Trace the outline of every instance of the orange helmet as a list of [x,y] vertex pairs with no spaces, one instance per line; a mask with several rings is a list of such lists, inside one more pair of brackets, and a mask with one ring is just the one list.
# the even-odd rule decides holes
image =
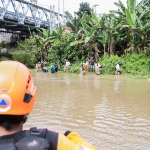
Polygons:
[[0,115],[25,115],[30,113],[30,112],[33,108],[35,102],[36,96],[36,88],[33,81],[33,77],[31,75],[29,70],[26,66],[19,62],[13,61],[1,61],[0,64]]

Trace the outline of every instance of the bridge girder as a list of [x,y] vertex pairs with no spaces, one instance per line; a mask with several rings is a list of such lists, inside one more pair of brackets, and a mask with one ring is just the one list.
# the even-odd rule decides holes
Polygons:
[[[2,2],[2,7],[0,7],[0,26],[1,28],[10,29],[18,31],[23,30],[34,30],[37,28],[53,28],[57,25],[58,25],[59,20],[58,19],[63,17],[63,15],[58,13],[42,7],[31,3],[23,0],[0,0],[1,4]],[[8,11],[8,9],[10,5],[13,6],[14,12]],[[64,23],[67,22],[67,19],[68,18],[64,17]],[[28,16],[28,13],[32,14],[30,15],[32,16]],[[44,16],[46,20],[43,20]]]

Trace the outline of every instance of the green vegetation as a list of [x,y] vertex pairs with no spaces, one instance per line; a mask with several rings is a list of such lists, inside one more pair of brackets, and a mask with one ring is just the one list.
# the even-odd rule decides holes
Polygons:
[[19,61],[20,62],[24,64],[30,68],[35,68],[35,64],[37,63],[36,57],[33,55],[32,57],[31,53],[30,53],[26,51],[22,51],[16,50],[18,51],[14,51],[10,53],[13,55],[13,60]]
[[116,61],[120,63],[123,70],[123,74],[137,75],[140,77],[149,77],[150,75],[150,11],[150,0],[143,0],[139,3],[136,3],[136,0],[127,0],[127,7],[120,0],[116,3],[114,3],[119,9],[115,11],[111,10],[110,13],[104,15],[100,18],[96,15],[90,7],[88,3],[81,3],[79,10],[73,17],[69,12],[64,12],[69,19],[66,25],[52,30],[41,29],[39,32],[43,35],[41,36],[37,35],[33,32],[30,38],[20,42],[18,42],[18,46],[17,50],[11,52],[13,55],[15,60],[18,60],[24,63],[29,67],[34,67],[36,62],[43,60],[47,60],[48,64],[52,63],[56,63],[59,58],[63,65],[64,59],[68,59],[72,63],[70,72],[79,73],[79,66],[81,62],[85,62],[86,58],[94,57],[95,61],[102,61],[103,65],[103,74],[114,74],[115,72],[114,64]]

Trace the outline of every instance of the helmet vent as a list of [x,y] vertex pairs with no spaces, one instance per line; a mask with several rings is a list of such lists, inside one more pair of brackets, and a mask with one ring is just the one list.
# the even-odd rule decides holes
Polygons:
[[31,78],[31,76],[29,76],[28,80],[28,84],[30,82]]
[[27,90],[28,88],[28,86],[31,80],[31,77],[29,75],[26,87]]

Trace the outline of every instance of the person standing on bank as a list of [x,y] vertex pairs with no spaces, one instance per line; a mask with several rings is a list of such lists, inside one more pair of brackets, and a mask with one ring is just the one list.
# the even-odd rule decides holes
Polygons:
[[89,60],[90,59],[86,58],[86,62],[85,71],[88,72],[89,70]]
[[60,62],[59,58],[57,62],[58,70],[60,69]]
[[115,65],[116,71],[116,75],[121,75],[121,68],[119,64],[119,63],[116,62]]
[[94,67],[94,61],[93,57],[91,57],[90,62],[90,71],[92,71],[93,72],[95,68]]
[[22,128],[27,119],[29,114],[32,110],[34,106],[36,99],[36,86],[34,85],[34,81],[29,69],[26,66],[19,62],[13,61],[1,61],[0,64],[0,94],[0,150],[96,150],[96,148],[83,139],[81,138],[79,134],[73,131],[58,131],[50,129],[43,128],[43,129],[32,128],[29,130]]
[[100,60],[100,64],[97,66],[99,66],[100,74],[102,74],[102,62]]
[[66,72],[67,68],[66,62],[67,60],[65,58],[64,63],[64,72]]

